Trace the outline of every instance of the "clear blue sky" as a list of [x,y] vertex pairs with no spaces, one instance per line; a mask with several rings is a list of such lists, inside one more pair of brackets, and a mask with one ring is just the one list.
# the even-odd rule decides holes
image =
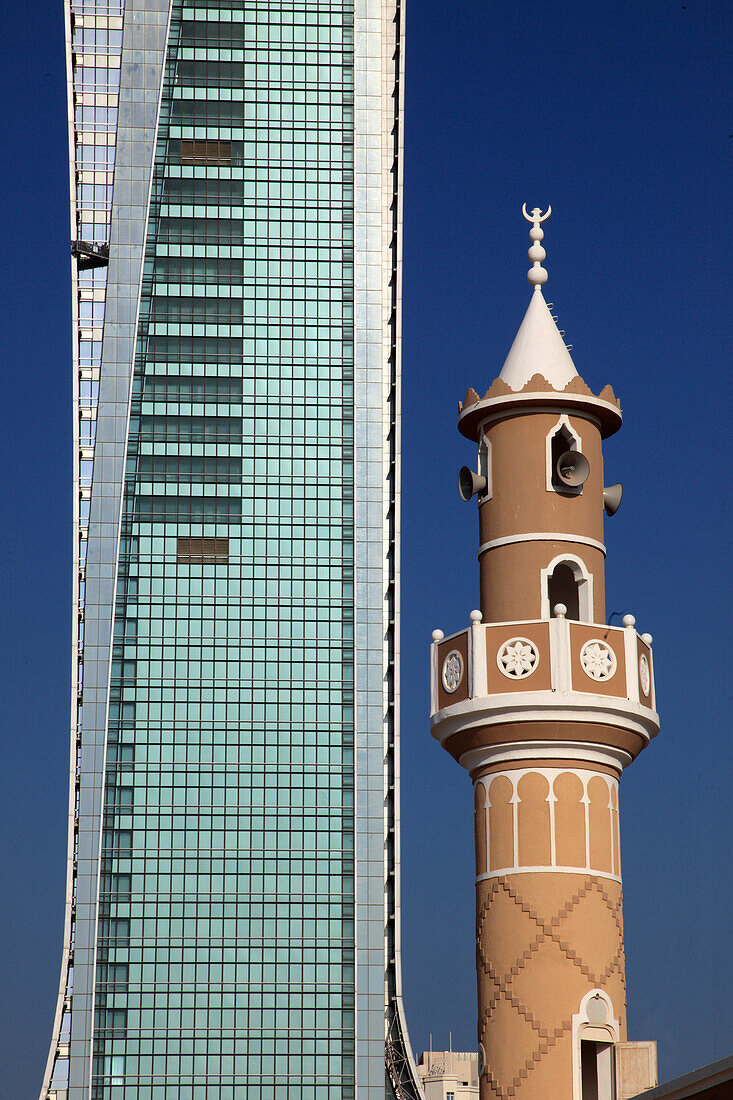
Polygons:
[[[731,1053],[731,709],[731,357],[733,326],[730,302],[733,6],[723,0],[582,2],[507,0],[409,0],[408,9],[405,222],[403,440],[403,884],[405,1000],[414,1049],[446,1045],[452,1029],[454,1049],[475,1047],[472,803],[469,779],[429,736],[427,655],[431,629],[460,630],[478,599],[475,511],[457,498],[456,473],[473,452],[455,429],[457,403],[471,384],[482,392],[498,372],[528,303],[526,233],[520,204],[554,206],[546,235],[549,300],[554,302],[580,373],[595,390],[610,381],[621,399],[626,425],[606,446],[607,478],[625,482],[623,507],[607,526],[608,609],[635,613],[640,628],[654,634],[661,734],[622,780],[622,832],[630,1038],[657,1038],[663,1080]],[[65,97],[61,0],[38,0],[4,11],[3,168],[0,180],[2,355],[3,478],[0,487],[0,661],[3,766],[0,772],[0,977],[0,1100],[33,1100],[40,1085],[52,1020],[61,949],[67,790],[71,511],[71,405]]]

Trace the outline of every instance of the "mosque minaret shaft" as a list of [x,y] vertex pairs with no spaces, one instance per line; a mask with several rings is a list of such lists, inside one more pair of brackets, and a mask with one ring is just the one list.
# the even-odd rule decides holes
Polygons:
[[459,430],[478,446],[476,470],[462,469],[459,488],[465,500],[477,495],[479,517],[480,611],[471,612],[469,628],[450,637],[433,633],[431,703],[433,735],[471,775],[475,792],[477,944],[481,1100],[614,1100],[617,1062],[626,1035],[618,783],[621,772],[658,732],[650,635],[638,635],[631,614],[617,627],[605,623],[603,514],[619,507],[621,486],[604,487],[602,441],[621,427],[621,412],[610,386],[595,396],[578,374],[541,291],[547,277],[542,224],[551,212],[523,211],[531,227],[530,304],[499,377],[482,399],[470,388],[460,409]]

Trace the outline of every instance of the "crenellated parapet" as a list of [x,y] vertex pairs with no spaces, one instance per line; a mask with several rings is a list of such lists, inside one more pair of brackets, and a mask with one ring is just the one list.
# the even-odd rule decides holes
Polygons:
[[[519,390],[515,390],[501,377],[496,378],[482,399],[474,389],[469,387],[463,402],[459,402],[459,430],[469,439],[477,439],[481,425],[501,415],[507,405],[533,406],[537,408],[557,406],[559,392],[540,373],[536,373],[522,385]],[[622,418],[620,403],[611,386],[607,384],[596,396],[582,378],[576,374],[562,390],[562,404],[581,415],[593,417],[602,425],[604,437],[614,434],[621,426]]]

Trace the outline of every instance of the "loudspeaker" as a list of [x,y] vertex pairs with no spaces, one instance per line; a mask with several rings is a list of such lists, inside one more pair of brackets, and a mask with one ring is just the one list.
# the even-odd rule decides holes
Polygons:
[[590,470],[588,460],[577,450],[568,450],[559,457],[556,466],[556,472],[559,479],[569,487],[578,487],[583,485],[589,476]]
[[609,487],[604,487],[603,494],[603,499],[605,512],[610,516],[614,515],[618,508],[621,502],[623,491],[623,487],[621,482]]
[[485,490],[487,485],[487,478],[472,471],[469,467],[465,466],[459,471],[459,492],[461,497],[464,501],[468,501],[475,495]]

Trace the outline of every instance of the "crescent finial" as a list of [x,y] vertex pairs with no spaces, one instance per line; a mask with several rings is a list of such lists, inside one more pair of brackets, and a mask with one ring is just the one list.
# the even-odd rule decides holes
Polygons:
[[526,203],[522,204],[522,212],[526,221],[532,224],[529,234],[532,244],[529,250],[528,255],[533,265],[527,275],[528,280],[535,290],[540,290],[541,286],[547,281],[548,277],[547,271],[542,267],[542,262],[546,257],[546,252],[540,243],[545,235],[540,227],[542,223],[548,219],[551,214],[551,205],[544,214],[539,207],[534,207],[530,215],[527,210]]
[[522,212],[524,217],[529,223],[540,224],[546,221],[551,216],[552,209],[550,204],[546,212],[543,215],[540,208],[534,208],[531,214],[528,213],[526,207],[526,203],[523,203]]

